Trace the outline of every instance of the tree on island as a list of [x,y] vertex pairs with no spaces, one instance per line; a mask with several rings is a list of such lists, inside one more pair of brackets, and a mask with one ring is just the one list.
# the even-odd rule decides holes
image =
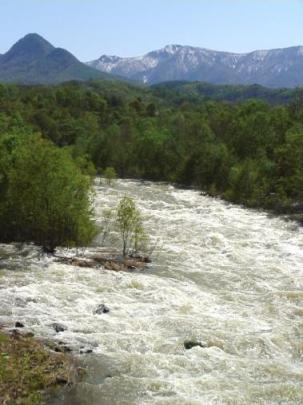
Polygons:
[[103,172],[103,175],[107,183],[107,185],[112,185],[113,181],[117,178],[117,174],[115,169],[112,167],[106,167]]
[[126,196],[121,199],[118,205],[117,210],[117,226],[121,236],[122,244],[122,253],[125,258],[131,251],[137,252],[144,247],[147,240],[147,236],[144,230],[142,216],[136,205],[134,201],[131,197]]

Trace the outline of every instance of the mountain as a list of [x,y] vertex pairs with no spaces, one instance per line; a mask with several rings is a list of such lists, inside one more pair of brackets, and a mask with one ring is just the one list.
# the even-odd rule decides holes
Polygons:
[[291,88],[303,85],[303,47],[298,46],[289,48],[250,52],[245,54],[222,52],[188,46],[174,45],[168,45],[162,49],[152,52],[140,57],[121,58],[117,56],[103,56],[86,64],[103,72],[120,75],[126,78],[149,84],[153,84],[170,81],[201,81],[216,84],[258,84],[268,87],[276,88],[283,87]]
[[29,34],[20,40],[6,53],[0,56],[0,82],[9,82],[25,84],[50,84],[73,80],[104,79],[112,78],[112,76],[94,69],[82,63],[68,51],[60,48],[56,48],[42,37],[37,34]]

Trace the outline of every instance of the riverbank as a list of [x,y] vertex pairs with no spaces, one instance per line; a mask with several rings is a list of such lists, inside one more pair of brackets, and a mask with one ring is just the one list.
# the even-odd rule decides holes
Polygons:
[[43,343],[35,338],[32,333],[22,333],[15,329],[8,332],[0,328],[0,404],[7,405],[11,404],[30,405],[39,404],[44,397],[56,394],[59,390],[72,385],[75,381],[76,370],[71,357],[65,354],[52,351]]
[[[40,340],[35,337],[33,333],[28,331],[22,318],[22,322],[15,322],[14,328],[10,329],[0,326],[0,405],[8,405],[12,404],[31,405],[40,404],[43,399],[56,397],[61,391],[71,387],[79,380],[79,376],[84,369],[76,367],[71,347],[63,341],[52,338]],[[100,248],[87,253],[69,256],[52,256],[54,262],[79,267],[110,270],[119,272],[124,271],[141,270],[145,268],[150,261],[148,257],[137,255],[122,257],[116,249]],[[68,328],[58,323],[52,323],[51,326],[57,334],[63,332]],[[108,308],[103,304],[94,310],[95,315],[109,312]],[[80,346],[78,354],[88,354],[94,351],[90,348]],[[27,301],[19,300],[22,306],[29,302],[37,303],[36,299]],[[51,255],[45,257],[51,260]],[[23,257],[26,261],[27,254]]]

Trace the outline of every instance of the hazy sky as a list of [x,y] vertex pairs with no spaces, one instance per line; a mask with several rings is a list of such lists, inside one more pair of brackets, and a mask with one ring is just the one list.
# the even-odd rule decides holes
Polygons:
[[0,28],[0,53],[6,52],[13,43],[29,32],[38,32],[56,46],[66,48],[81,60],[86,61],[97,58],[102,54],[114,54],[122,56],[131,56],[140,55],[168,44],[177,44],[199,46],[213,49],[239,52],[297,45],[303,45],[303,0],[0,0],[1,23]]

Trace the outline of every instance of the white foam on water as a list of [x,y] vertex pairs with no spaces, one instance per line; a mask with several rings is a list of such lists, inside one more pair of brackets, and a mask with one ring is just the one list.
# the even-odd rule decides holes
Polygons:
[[[134,273],[119,273],[98,269],[79,268],[56,263],[51,258],[39,258],[37,251],[30,246],[21,256],[17,248],[8,245],[0,248],[8,253],[0,272],[0,321],[11,325],[18,319],[39,336],[67,342],[77,351],[81,345],[93,349],[94,353],[84,358],[88,368],[87,378],[68,394],[57,400],[61,404],[214,404],[297,404],[303,401],[303,231],[296,224],[276,218],[270,218],[264,213],[237,207],[190,190],[180,190],[168,185],[119,180],[113,187],[96,186],[96,219],[101,218],[103,209],[116,207],[119,198],[126,194],[134,197],[145,218],[146,227],[151,236],[152,244],[157,242],[152,264],[147,271]],[[208,347],[184,350],[184,340],[198,340]],[[111,309],[109,314],[94,315],[94,309],[103,302]],[[51,325],[54,321],[68,326],[66,331],[56,334]]]

